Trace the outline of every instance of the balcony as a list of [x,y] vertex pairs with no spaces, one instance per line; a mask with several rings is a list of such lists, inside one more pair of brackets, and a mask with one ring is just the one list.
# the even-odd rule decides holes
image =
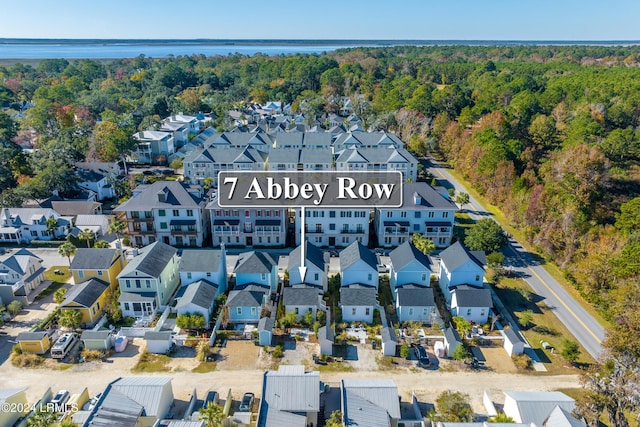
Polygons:
[[197,235],[198,233],[196,229],[190,230],[177,229],[172,228],[169,232],[173,235]]
[[128,234],[133,235],[153,235],[155,234],[155,230],[153,229],[148,229],[146,230],[130,230],[129,229]]
[[340,230],[341,235],[342,234],[363,234],[365,233],[364,229],[358,229],[354,230],[348,229],[344,229]]
[[309,229],[305,230],[305,233],[308,234],[320,234],[324,233],[325,230],[322,228],[318,229],[316,228],[312,228],[314,229]]

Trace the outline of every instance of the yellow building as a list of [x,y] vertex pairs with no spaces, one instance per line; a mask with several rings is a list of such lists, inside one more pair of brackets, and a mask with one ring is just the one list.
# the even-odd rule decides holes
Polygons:
[[117,286],[118,282],[117,277],[126,264],[125,258],[120,250],[108,248],[78,248],[76,253],[70,266],[70,271],[76,284],[81,283],[91,278],[97,278],[109,284],[114,290]]
[[26,389],[0,389],[0,408],[5,408],[9,404],[8,409],[15,409],[13,410],[0,410],[0,426],[12,426],[23,416],[29,412],[29,406],[25,392]]
[[43,354],[47,352],[52,345],[52,341],[47,332],[40,331],[38,332],[23,332],[17,335],[17,341],[23,353],[28,353]]
[[92,278],[84,282],[73,286],[67,293],[64,301],[60,305],[60,310],[79,310],[82,314],[82,323],[86,325],[91,325],[95,324],[102,314],[106,305],[109,301],[110,292],[109,283],[95,278]]

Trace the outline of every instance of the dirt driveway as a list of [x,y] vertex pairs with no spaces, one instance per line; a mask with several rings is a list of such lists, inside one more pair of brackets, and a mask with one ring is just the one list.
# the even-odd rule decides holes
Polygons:
[[251,340],[227,340],[223,342],[222,347],[214,348],[212,352],[215,356],[218,370],[243,370],[256,369],[257,360],[259,355],[260,347],[256,346]]

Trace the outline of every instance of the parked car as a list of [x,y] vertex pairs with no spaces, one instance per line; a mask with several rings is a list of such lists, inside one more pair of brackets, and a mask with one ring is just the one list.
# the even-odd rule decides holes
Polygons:
[[69,392],[66,390],[60,390],[53,398],[50,403],[56,408],[62,408],[67,401],[69,400],[70,396]]
[[91,411],[97,404],[102,394],[103,393],[98,393],[97,395],[92,398],[87,402],[85,404],[82,409],[86,411]]
[[246,393],[245,393],[240,404],[239,409],[240,412],[251,412],[253,404],[254,398],[254,393],[248,392]]
[[424,367],[428,367],[430,364],[430,359],[425,349],[425,348],[420,345],[417,345],[413,347],[415,357],[416,357],[418,361],[418,365]]

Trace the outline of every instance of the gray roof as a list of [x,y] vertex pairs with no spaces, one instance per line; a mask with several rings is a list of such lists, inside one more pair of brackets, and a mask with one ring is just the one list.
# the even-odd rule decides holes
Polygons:
[[382,342],[396,342],[397,338],[394,329],[388,326],[382,328],[381,333]]
[[[172,209],[177,207],[186,208],[199,208],[203,200],[202,192],[200,187],[176,181],[158,181],[150,185],[140,186],[134,189],[134,196],[113,210],[116,212],[137,211],[149,211],[155,208],[163,209],[161,208]],[[160,201],[159,196],[162,192],[165,196],[164,202]]]
[[109,286],[109,284],[97,278],[92,278],[84,282],[73,286],[72,286],[66,294],[65,299],[61,305],[63,307],[73,302],[81,305],[85,307],[91,307],[106,290]]
[[179,264],[179,272],[217,272],[222,266],[220,260],[221,260],[222,250],[206,249],[202,250],[184,249]]
[[355,263],[359,260],[363,260],[368,265],[377,272],[377,259],[374,253],[357,240],[341,251],[339,255],[341,272],[343,271]]
[[332,153],[330,148],[316,148],[314,149],[307,149],[301,151],[300,159],[300,163],[307,164],[332,164]]
[[268,288],[262,288],[262,291],[256,287],[252,287],[239,290],[232,290],[229,294],[226,305],[230,307],[260,307],[263,301],[264,295],[268,292]]
[[152,277],[159,277],[162,272],[167,265],[176,254],[177,250],[171,246],[165,244],[161,242],[155,242],[141,249],[141,253],[133,258],[123,269],[117,277],[124,277],[136,271],[139,271]]
[[93,427],[134,427],[138,424],[138,419],[146,409],[139,403],[138,403],[126,395],[113,389],[109,389],[105,396],[100,400],[95,413],[87,418],[84,425],[90,425]]
[[25,341],[40,341],[44,338],[43,337],[47,335],[47,331],[38,331],[34,332],[22,332],[17,335],[17,340],[18,342]]
[[305,371],[304,365],[280,365],[277,371],[269,371],[265,373],[266,381],[264,393],[264,399],[268,402],[270,409],[274,409],[284,411],[297,412],[318,411],[320,407],[320,389],[319,384],[320,380],[318,371]]
[[26,275],[29,264],[30,259],[33,258],[42,262],[41,258],[40,258],[24,248],[22,248],[14,254],[6,258],[0,262],[12,270],[21,275]]
[[[305,266],[309,267],[310,264],[314,265],[318,270],[325,271],[325,265],[324,252],[319,248],[307,240],[305,240]],[[300,244],[296,248],[291,251],[289,255],[288,266],[289,271],[300,266],[301,264],[301,253],[302,249]]]
[[512,329],[513,328],[508,328],[503,330],[503,333],[505,337],[506,338],[512,343],[520,343],[525,342],[519,337],[521,336]]
[[401,306],[426,307],[431,307],[435,306],[435,303],[433,289],[429,287],[401,287],[396,290],[398,303]]
[[199,306],[206,309],[210,309],[217,293],[217,286],[214,284],[205,280],[200,280],[188,285],[186,290],[183,295],[178,301],[175,308],[181,308],[191,304]]
[[319,304],[320,289],[313,287],[285,287],[283,291],[283,304],[286,306],[318,306]]
[[450,343],[461,343],[461,339],[457,331],[453,327],[449,327],[445,329],[444,334],[446,341]]
[[[436,209],[453,210],[458,210],[457,206],[450,200],[444,197],[426,182],[415,182],[411,183],[403,183],[403,204],[401,209],[410,209],[414,210],[419,209],[427,209],[432,210]],[[416,204],[416,195],[418,200]]]
[[575,400],[561,392],[519,392],[505,391],[504,394],[513,399],[516,403],[521,419],[523,423],[534,423],[539,426],[542,426],[544,421],[551,413],[554,408],[558,406],[570,412],[575,408]]
[[102,248],[78,248],[70,266],[70,270],[85,270],[89,269],[94,270],[108,270],[111,266],[118,252],[118,249]]
[[486,258],[484,252],[478,251],[470,251],[462,245],[460,241],[459,240],[440,253],[441,262],[443,262],[446,266],[448,271],[453,271],[470,260],[482,268],[486,262]]
[[0,402],[4,402],[9,398],[14,396],[26,390],[26,388],[1,388],[0,391]]
[[274,327],[275,323],[274,319],[270,317],[263,317],[259,319],[258,326],[258,331],[263,331],[263,330],[267,331],[271,331]]
[[374,427],[381,426],[388,427],[389,423],[389,417],[395,419],[400,419],[401,414],[400,410],[397,387],[394,381],[389,379],[344,379],[342,382],[344,405],[344,416],[346,420],[346,425]]
[[[269,151],[268,158],[268,162],[272,165],[279,163],[290,163],[297,164],[299,160],[300,154],[300,150],[296,148],[274,148]],[[281,135],[292,135],[284,133]]]
[[568,411],[557,405],[551,412],[547,419],[543,423],[543,427],[584,427],[587,425],[585,423],[577,419]]
[[153,292],[145,292],[137,293],[125,292],[121,292],[120,296],[118,299],[119,302],[148,302],[155,301],[157,295]]
[[333,342],[334,338],[334,331],[331,327],[324,326],[320,328],[319,327],[318,335],[318,339],[319,341],[326,340]]
[[144,339],[147,341],[153,340],[156,341],[169,341],[171,338],[172,332],[170,331],[146,331],[144,335]]
[[398,271],[411,262],[415,260],[424,266],[426,270],[431,271],[431,263],[428,256],[416,248],[413,244],[408,241],[406,241],[395,249],[389,254],[394,270]]
[[480,289],[464,286],[466,287],[458,287],[452,290],[452,294],[455,296],[457,307],[492,307],[493,305],[490,290],[485,288]]
[[85,214],[86,215],[95,214],[97,209],[103,205],[99,202],[87,201],[51,201],[52,207],[59,215],[65,216],[73,216]]
[[377,289],[374,287],[355,285],[350,285],[350,286],[340,288],[340,301],[343,306],[372,306],[376,304]]
[[277,266],[277,262],[270,253],[252,251],[239,254],[234,270],[234,274],[243,273],[251,273],[270,274],[274,266]]
[[168,424],[167,423],[167,427],[205,427],[205,421],[201,420],[200,421],[192,420],[170,420]]
[[90,330],[84,330],[81,335],[81,339],[84,340],[105,340],[111,335],[111,331],[106,329],[96,331]]

